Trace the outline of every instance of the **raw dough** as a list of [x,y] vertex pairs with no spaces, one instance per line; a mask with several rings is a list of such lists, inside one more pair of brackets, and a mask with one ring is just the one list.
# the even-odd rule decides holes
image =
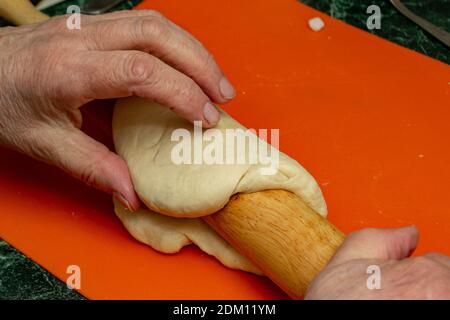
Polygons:
[[324,21],[319,17],[317,17],[310,19],[308,22],[309,27],[314,31],[319,31],[323,29],[325,25]]
[[[276,175],[261,175],[261,164],[218,165],[175,165],[171,159],[171,150],[177,142],[170,139],[174,129],[183,128],[193,132],[193,125],[173,113],[169,109],[144,99],[134,97],[119,100],[115,107],[113,119],[113,134],[116,150],[127,162],[136,191],[143,203],[152,210],[142,209],[135,213],[128,213],[117,203],[115,207],[117,215],[131,234],[138,240],[147,244],[159,251],[169,253],[178,251],[184,246],[193,242],[203,250],[219,259],[224,265],[234,268],[259,273],[258,269],[233,249],[200,219],[184,219],[199,217],[213,213],[222,208],[233,194],[243,192],[254,192],[267,189],[284,189],[295,193],[320,214],[326,217],[327,211],[325,201],[315,180],[299,163],[280,152],[279,167]],[[229,128],[245,128],[220,109],[222,119],[216,127],[221,130]]]
[[169,254],[178,252],[185,246],[193,243],[206,253],[213,256],[226,266],[233,269],[238,269],[262,275],[261,271],[256,267],[246,258],[240,254],[226,241],[222,238],[200,218],[175,218],[162,215],[145,208],[141,208],[135,212],[131,212],[125,209],[118,201],[114,199],[115,212],[126,228],[134,238],[158,251]]
[[[326,205],[319,187],[313,177],[297,162],[280,152],[279,169],[276,175],[260,175],[261,165],[240,164],[232,165],[175,165],[171,159],[171,150],[179,142],[171,141],[172,132],[176,129],[183,128],[193,131],[192,124],[177,116],[169,109],[144,99],[134,97],[120,100],[115,107],[113,119],[113,134],[116,150],[125,160],[129,168],[135,189],[140,198],[148,207],[157,212],[176,217],[199,217],[213,213],[222,208],[233,194],[241,192],[253,192],[268,189],[284,189],[295,193],[320,214],[325,216],[327,212]],[[230,128],[245,128],[227,114],[221,110],[221,120],[216,128],[223,130]]]

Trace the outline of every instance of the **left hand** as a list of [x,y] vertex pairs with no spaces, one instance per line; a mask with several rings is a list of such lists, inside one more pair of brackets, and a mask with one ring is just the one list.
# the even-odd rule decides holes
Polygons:
[[44,22],[13,28],[0,28],[0,145],[17,151],[60,168],[88,184],[113,195],[127,208],[132,211],[139,207],[139,200],[134,190],[127,166],[123,159],[109,150],[106,146],[79,130],[83,121],[80,107],[93,100],[126,97],[134,95],[156,101],[190,121],[201,120],[204,126],[212,128],[219,120],[220,114],[212,103],[225,103],[234,97],[235,91],[209,52],[191,35],[155,11],[138,10],[134,11],[123,11],[97,16],[81,16],[81,30],[69,30],[66,25],[67,16],[55,17]]

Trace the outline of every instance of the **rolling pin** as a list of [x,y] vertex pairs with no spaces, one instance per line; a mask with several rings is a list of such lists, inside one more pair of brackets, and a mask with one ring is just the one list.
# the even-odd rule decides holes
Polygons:
[[[344,234],[307,205],[296,195],[290,192],[282,190],[269,190],[246,194],[237,194],[233,196],[225,207],[216,213],[203,218],[211,227],[242,254],[247,257],[267,276],[290,296],[296,300],[303,297],[311,281],[321,270],[330,259],[344,239]],[[49,17],[35,9],[28,0],[0,0],[0,15],[17,25],[28,24],[47,20]]]
[[296,195],[290,192],[282,190],[269,190],[246,194],[237,194],[233,196],[225,207],[218,212],[203,218],[212,228],[232,245],[235,249],[248,258],[266,275],[292,298],[299,299],[303,297],[310,283],[328,262],[344,239],[344,234],[307,205]]
[[28,0],[0,0],[0,16],[4,18],[10,22],[16,25],[22,25],[31,24],[44,21],[50,18],[49,17],[35,8],[32,3]]

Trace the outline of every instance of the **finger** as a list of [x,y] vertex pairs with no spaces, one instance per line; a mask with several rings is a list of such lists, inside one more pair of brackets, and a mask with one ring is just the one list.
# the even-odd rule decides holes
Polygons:
[[[123,19],[128,18],[133,18],[151,16],[163,16],[159,12],[151,10],[122,10],[118,11],[98,15],[80,14],[81,27],[81,31],[85,27],[96,24],[103,21],[111,21]],[[73,14],[67,14],[53,17],[47,22],[51,23],[56,23],[59,19],[59,22],[65,22]]]
[[80,58],[81,67],[77,83],[79,89],[72,92],[84,96],[86,102],[94,99],[115,98],[134,95],[150,99],[170,108],[179,115],[191,121],[201,121],[205,127],[214,126],[219,120],[220,114],[197,84],[190,78],[150,55],[139,51],[114,51],[102,52],[88,52]]
[[190,34],[163,17],[155,14],[136,17],[130,17],[118,20],[105,20],[88,26],[83,32],[90,49],[103,50],[138,50],[150,53],[176,69],[192,78],[212,100],[218,103],[224,103],[235,97],[235,89],[224,75],[211,54]]
[[[105,21],[117,21],[121,19],[132,18],[144,17],[149,16],[162,16],[159,12],[151,10],[124,10],[98,15],[94,15],[80,14],[80,25],[82,32],[88,27],[99,23]],[[22,26],[19,28],[14,28],[16,32],[29,32],[29,29],[34,29],[38,28],[42,25],[46,26],[46,27],[50,26],[50,28],[46,28],[46,33],[50,33],[52,32],[59,33],[62,31],[68,31],[67,26],[67,21],[73,14],[65,14],[63,15],[53,17],[41,24],[35,24]]]
[[391,259],[400,260],[410,256],[416,247],[418,240],[418,230],[413,226],[395,229],[366,229],[350,234],[332,258],[329,265],[336,265],[357,259],[378,259],[389,260]]
[[110,151],[102,144],[96,141],[74,127],[72,128],[48,128],[46,136],[48,154],[46,161],[59,167],[71,175],[89,185],[113,195],[127,208],[131,211],[135,210],[139,207],[140,202],[134,190],[130,175],[126,164],[122,158]]
[[132,18],[150,16],[162,16],[162,14],[157,11],[151,10],[121,10],[103,14],[97,15],[89,15],[81,14],[81,20],[82,24],[92,24],[101,21],[108,21],[121,19],[126,18]]

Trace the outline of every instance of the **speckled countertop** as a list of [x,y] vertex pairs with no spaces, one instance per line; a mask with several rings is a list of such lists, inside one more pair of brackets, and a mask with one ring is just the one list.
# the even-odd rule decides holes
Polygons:
[[[364,30],[444,62],[450,64],[450,50],[400,14],[392,7],[388,0],[299,0],[312,7]],[[81,295],[68,289],[66,285],[6,243],[0,240],[0,299],[85,299]],[[402,2],[413,11],[444,29],[450,32],[450,0],[409,0]],[[379,30],[367,30],[366,23],[368,15],[366,11],[367,7],[372,4],[379,5],[382,15],[382,24]],[[73,4],[77,4],[81,1],[91,1],[89,0],[71,0],[46,10],[47,14],[54,15],[65,13],[66,6]],[[141,1],[138,0],[128,0],[113,10],[130,8]]]

